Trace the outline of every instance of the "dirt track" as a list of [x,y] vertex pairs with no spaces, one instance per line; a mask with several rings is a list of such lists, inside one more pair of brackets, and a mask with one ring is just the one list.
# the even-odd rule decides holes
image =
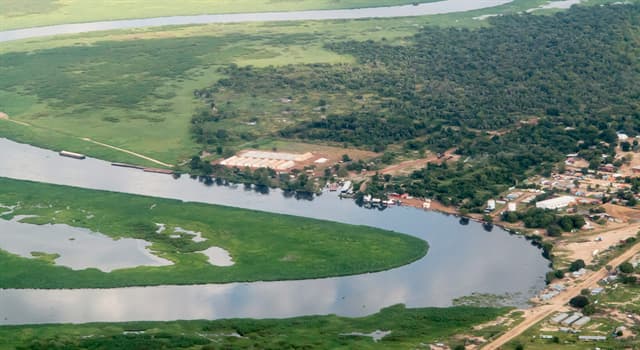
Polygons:
[[105,147],[120,151],[134,156],[139,158],[144,159],[149,161],[170,168],[174,166],[160,161],[140,154],[127,150],[121,148],[95,141],[89,138],[82,138],[82,140],[96,144]]
[[[524,321],[519,324],[483,347],[482,350],[495,350],[500,349],[504,345],[518,336],[532,326],[549,316],[568,303],[571,298],[579,294],[582,289],[589,288],[597,286],[597,282],[607,276],[607,270],[603,268],[597,271],[587,274],[583,280],[575,285],[568,288],[550,301],[549,303],[534,307],[524,311]],[[637,243],[619,256],[611,260],[607,265],[617,266],[633,257],[636,254],[640,252],[640,243]],[[640,229],[640,225],[637,224],[632,226],[635,230]]]

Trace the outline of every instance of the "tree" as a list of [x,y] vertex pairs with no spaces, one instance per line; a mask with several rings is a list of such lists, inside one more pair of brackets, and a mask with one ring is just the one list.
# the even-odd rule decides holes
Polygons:
[[342,160],[343,162],[347,162],[351,161],[351,159],[348,154],[343,154],[342,156]]
[[586,296],[580,295],[573,297],[569,302],[570,305],[577,308],[583,308],[588,305],[590,304],[589,300]]
[[619,271],[626,274],[631,273],[634,271],[633,265],[632,264],[628,262],[625,262],[618,266]]
[[579,270],[585,267],[586,266],[584,260],[580,259],[577,259],[571,263],[569,267],[569,271],[574,272]]
[[547,228],[547,232],[550,237],[558,237],[562,235],[562,228],[554,223]]

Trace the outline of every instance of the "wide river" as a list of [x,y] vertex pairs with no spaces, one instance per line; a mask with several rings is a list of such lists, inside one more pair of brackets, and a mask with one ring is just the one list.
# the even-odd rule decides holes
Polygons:
[[[413,235],[429,242],[430,250],[424,258],[403,267],[383,272],[344,277],[311,280],[133,288],[64,290],[0,290],[0,324],[11,324],[113,321],[233,318],[239,317],[276,318],[316,314],[333,314],[355,316],[371,314],[386,306],[403,303],[410,307],[449,306],[455,298],[477,293],[508,295],[508,304],[520,306],[544,286],[544,275],[548,270],[548,263],[541,255],[541,251],[522,238],[498,228],[488,231],[476,222],[463,223],[459,218],[407,207],[394,207],[382,211],[360,208],[351,200],[341,200],[333,193],[326,193],[311,200],[293,198],[276,189],[265,195],[241,186],[208,185],[185,176],[178,180],[166,175],[146,173],[138,170],[114,167],[106,162],[94,159],[78,160],[61,157],[55,152],[0,139],[0,176],[87,188],[107,190],[202,202],[372,226]],[[0,220],[0,231],[6,221]]]
[[334,10],[246,13],[211,15],[178,16],[141,19],[107,21],[58,25],[12,30],[0,32],[0,42],[65,34],[73,34],[100,31],[174,25],[187,25],[221,23],[266,22],[318,20],[336,20],[353,19],[409,17],[469,11],[498,6],[512,2],[514,0],[444,0],[436,2],[414,5]]

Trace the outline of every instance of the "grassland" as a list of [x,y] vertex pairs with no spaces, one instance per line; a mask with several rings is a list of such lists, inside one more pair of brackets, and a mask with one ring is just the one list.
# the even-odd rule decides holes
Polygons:
[[[500,328],[487,328],[482,331],[475,331],[470,327],[492,320],[508,311],[503,308],[474,308],[470,307],[407,309],[399,305],[382,310],[376,314],[361,318],[348,318],[333,316],[315,316],[278,320],[249,320],[245,319],[210,321],[144,322],[113,324],[58,325],[0,327],[0,349],[160,349],[360,349],[407,349],[420,348],[422,344],[441,342],[453,345],[464,344],[466,334],[488,338],[499,332]],[[378,330],[392,332],[377,343],[368,337],[343,335],[351,332],[369,333]]]
[[59,24],[108,20],[184,15],[259,12],[313,10],[341,9],[401,5],[430,2],[435,0],[297,0],[281,0],[277,1],[265,0],[187,0],[178,2],[169,0],[162,0],[151,2],[140,0],[103,1],[98,3],[90,0],[69,0],[65,1],[45,0],[0,0],[0,30]]
[[[37,215],[24,221],[33,224],[66,224],[102,233],[114,238],[127,237],[143,239],[152,243],[151,249],[164,258],[173,261],[174,265],[163,267],[141,267],[117,270],[107,274],[95,269],[74,271],[65,267],[55,266],[45,259],[25,259],[0,250],[0,288],[99,288],[140,285],[185,284],[243,281],[300,279],[353,274],[383,270],[403,265],[425,256],[427,249],[426,242],[412,237],[362,226],[353,226],[322,221],[224,207],[97,191],[19,181],[0,178],[0,203],[19,207],[4,219],[14,215]],[[236,264],[230,267],[211,266],[199,252],[212,246],[221,247],[229,251]],[[169,238],[176,227],[200,232],[207,241],[196,243],[187,234],[177,239]],[[167,230],[159,235],[155,223],[167,224]]]
[[[0,136],[48,148],[77,150],[98,158],[147,164],[116,151],[85,144],[78,140],[85,137],[143,154],[167,163],[175,164],[199,152],[200,148],[189,136],[190,118],[202,104],[193,95],[193,91],[210,86],[223,77],[218,69],[233,64],[241,66],[283,66],[289,64],[321,63],[336,64],[354,62],[354,58],[326,49],[325,42],[355,40],[386,40],[402,46],[405,37],[413,35],[424,25],[477,27],[487,25],[486,21],[474,20],[473,17],[495,13],[511,13],[538,6],[544,0],[518,0],[513,3],[499,7],[463,13],[404,19],[345,21],[322,21],[291,23],[260,23],[174,27],[66,36],[0,44],[0,111],[6,113],[14,120],[29,123],[31,127],[0,120]],[[235,121],[229,121],[230,126],[241,131],[247,128],[242,120],[253,117],[243,115]],[[239,149],[253,144],[252,137],[251,142],[236,145]],[[264,134],[272,128],[261,128],[258,132]],[[252,101],[236,101],[241,106]]]

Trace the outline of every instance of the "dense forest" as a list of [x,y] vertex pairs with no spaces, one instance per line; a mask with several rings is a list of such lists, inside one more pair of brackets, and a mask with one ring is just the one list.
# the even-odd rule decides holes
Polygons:
[[194,115],[192,131],[197,140],[206,144],[219,144],[235,136],[225,130],[212,132],[221,119],[232,118],[240,112],[225,98],[233,91],[236,98],[244,93],[246,98],[299,96],[310,116],[274,133],[278,137],[337,142],[382,152],[391,144],[400,144],[407,150],[429,150],[437,152],[453,148],[465,160],[455,165],[431,166],[415,173],[400,183],[399,190],[421,195],[429,195],[448,203],[475,207],[488,197],[523,179],[532,172],[548,172],[566,153],[578,151],[596,167],[602,154],[612,154],[617,131],[635,135],[640,133],[640,5],[611,5],[601,7],[578,7],[552,15],[523,14],[493,18],[490,26],[474,30],[454,28],[425,28],[402,44],[388,41],[342,42],[327,43],[327,47],[339,53],[355,57],[358,63],[334,65],[304,65],[261,68],[230,66],[222,70],[226,77],[210,88],[196,92],[211,107],[211,111]]

